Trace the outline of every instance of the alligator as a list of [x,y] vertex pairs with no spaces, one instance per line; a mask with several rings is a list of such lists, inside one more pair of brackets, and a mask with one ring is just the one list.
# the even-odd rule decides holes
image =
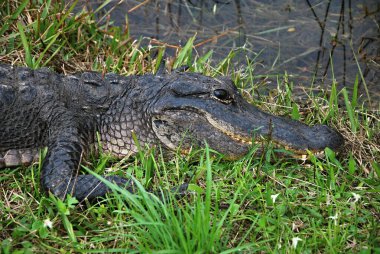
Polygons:
[[[47,147],[47,152],[41,166],[41,189],[62,199],[69,194],[81,201],[85,199],[92,200],[104,196],[110,191],[106,184],[91,174],[78,174],[83,159],[101,147],[103,152],[120,159],[138,153],[137,139],[141,146],[160,146],[166,150],[177,150],[187,154],[193,147],[203,147],[207,143],[210,148],[225,155],[226,159],[237,159],[247,154],[253,145],[269,140],[277,147],[288,150],[296,157],[303,158],[310,152],[319,154],[327,147],[338,151],[344,142],[342,135],[332,128],[325,125],[315,125],[311,127],[303,123],[284,117],[271,115],[248,103],[242,96],[229,77],[211,77],[196,73],[174,71],[170,73],[150,74],[125,76],[112,73],[103,74],[95,72],[86,72],[69,75],[59,74],[46,68],[33,70],[26,67],[15,67],[1,62],[0,70],[0,168],[28,165],[38,160],[39,150]],[[104,178],[130,191],[134,190],[130,179],[112,175]]]

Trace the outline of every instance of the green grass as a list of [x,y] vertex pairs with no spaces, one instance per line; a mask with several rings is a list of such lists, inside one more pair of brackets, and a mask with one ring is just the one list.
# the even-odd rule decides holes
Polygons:
[[[311,160],[306,162],[288,158],[277,158],[270,143],[262,156],[254,156],[256,146],[243,158],[234,162],[225,162],[223,156],[207,149],[193,151],[187,156],[176,155],[166,162],[161,152],[144,149],[132,160],[116,162],[105,156],[93,159],[82,169],[97,175],[114,173],[133,178],[140,191],[135,196],[109,183],[115,192],[98,204],[80,206],[70,197],[63,201],[44,195],[39,188],[40,163],[28,168],[6,169],[0,171],[0,253],[93,253],[113,252],[150,253],[234,253],[238,252],[289,253],[331,253],[354,252],[369,253],[380,252],[379,222],[380,218],[379,180],[380,170],[380,120],[379,109],[371,110],[360,103],[355,84],[353,95],[344,90],[338,91],[333,83],[330,91],[322,91],[318,94],[307,93],[308,100],[301,103],[293,99],[292,84],[286,75],[278,75],[278,89],[268,96],[255,95],[260,82],[254,75],[254,62],[248,59],[246,69],[233,70],[234,50],[222,61],[212,67],[209,63],[213,53],[202,56],[193,55],[191,39],[172,62],[175,68],[187,63],[191,70],[211,75],[230,75],[249,101],[274,114],[283,114],[310,124],[324,123],[339,129],[346,138],[345,148],[339,155],[327,149],[325,158],[319,159],[311,155]],[[82,13],[75,16],[62,11],[63,6],[47,1],[3,1],[0,5],[0,61],[33,67],[48,66],[60,72],[73,72],[83,70],[113,71],[126,75],[157,71],[164,54],[164,47],[142,48],[128,36],[128,32],[107,24],[97,25],[93,13]],[[191,178],[189,195],[179,200],[170,196],[162,201],[144,189],[167,190]],[[343,100],[343,107],[338,107],[338,100]],[[292,242],[300,239],[295,249]]]

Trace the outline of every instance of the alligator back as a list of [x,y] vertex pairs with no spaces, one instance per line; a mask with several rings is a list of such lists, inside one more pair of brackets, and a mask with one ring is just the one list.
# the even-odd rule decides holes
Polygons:
[[[5,152],[10,149],[37,147],[44,145],[47,126],[47,121],[41,121],[42,111],[47,101],[53,100],[54,94],[51,84],[62,83],[60,76],[52,74],[45,69],[36,72],[26,68],[13,68],[8,65],[0,65],[0,72],[0,152]],[[54,83],[52,79],[55,79]]]
[[[58,112],[65,111],[69,111],[79,119],[86,118],[87,125],[94,126],[97,117],[107,110],[114,99],[123,91],[128,88],[129,78],[113,74],[107,74],[103,77],[98,73],[93,72],[71,75],[60,75],[46,68],[35,70],[24,67],[15,67],[0,63],[0,167],[11,166],[22,164],[29,164],[37,158],[38,149],[47,146],[49,136],[54,131],[50,127],[56,118],[60,117]],[[59,111],[55,110],[55,108],[63,108]]]

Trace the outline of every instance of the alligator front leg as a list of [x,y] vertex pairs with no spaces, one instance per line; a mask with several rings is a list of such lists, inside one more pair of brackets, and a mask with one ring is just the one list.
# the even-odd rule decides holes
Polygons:
[[[50,135],[47,154],[43,162],[41,177],[41,186],[46,192],[50,192],[63,200],[68,193],[80,201],[87,199],[92,200],[98,197],[105,196],[110,190],[105,184],[92,175],[78,175],[79,171],[81,159],[84,152],[83,143],[81,139],[83,138],[75,121],[69,117],[63,117],[61,115],[59,120],[55,119],[54,124],[50,128],[58,131],[51,132]],[[120,186],[132,191],[131,181],[117,176],[108,176],[104,178]]]
[[[112,190],[108,186],[93,175],[79,175],[81,159],[84,152],[83,143],[81,139],[83,134],[79,133],[79,128],[75,127],[74,120],[71,125],[66,121],[55,121],[60,127],[56,126],[52,128],[60,130],[51,134],[50,142],[47,154],[43,162],[41,177],[41,186],[46,192],[50,192],[59,198],[64,199],[68,193],[79,201],[87,199],[91,201],[99,197],[103,197]],[[132,181],[118,176],[104,176],[105,179],[116,184],[121,187],[131,192],[135,192]],[[170,192],[175,194],[179,198],[187,193],[188,184],[184,183],[178,187],[173,188]],[[158,192],[157,195],[161,198],[166,196],[165,192]]]

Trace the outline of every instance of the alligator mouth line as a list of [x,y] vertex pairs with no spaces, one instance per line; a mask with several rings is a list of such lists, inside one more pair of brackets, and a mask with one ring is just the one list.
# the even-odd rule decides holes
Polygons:
[[[207,120],[212,126],[220,131],[232,139],[240,143],[246,144],[248,145],[252,145],[252,138],[244,137],[238,134],[232,132],[224,128],[208,114],[205,114]],[[259,141],[255,142],[256,143]]]
[[[265,142],[265,138],[261,136],[257,137],[254,142],[253,140],[252,142],[252,138],[245,137],[238,134],[232,132],[223,127],[215,120],[208,114],[206,114],[206,118],[209,123],[214,127],[224,134],[232,139],[237,142],[248,145],[257,144],[257,145],[262,144]],[[271,139],[270,141],[277,147],[275,148],[282,148],[293,153],[291,156],[294,158],[303,160],[307,160],[309,156],[307,152],[308,151],[294,149],[289,146],[275,140]],[[309,150],[318,158],[320,158],[324,156],[324,151],[319,151]]]

